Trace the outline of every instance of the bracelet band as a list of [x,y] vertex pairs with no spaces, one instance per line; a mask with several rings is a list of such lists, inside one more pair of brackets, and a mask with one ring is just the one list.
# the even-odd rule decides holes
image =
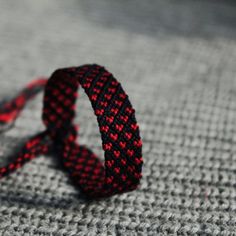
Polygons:
[[[54,72],[47,82],[45,89],[43,113],[43,121],[47,128],[46,131],[36,136],[27,142],[15,163],[10,164],[11,168],[0,169],[0,177],[23,165],[24,163],[40,154],[48,153],[52,145],[62,160],[65,167],[69,172],[71,177],[74,181],[87,196],[92,198],[105,197],[115,194],[130,191],[136,189],[141,179],[142,165],[142,144],[134,111],[127,95],[118,81],[103,67],[96,65],[84,65],[84,66],[60,69]],[[101,135],[105,157],[104,165],[92,151],[76,142],[77,130],[73,122],[75,115],[75,106],[79,85],[83,88],[89,99],[97,119]]]

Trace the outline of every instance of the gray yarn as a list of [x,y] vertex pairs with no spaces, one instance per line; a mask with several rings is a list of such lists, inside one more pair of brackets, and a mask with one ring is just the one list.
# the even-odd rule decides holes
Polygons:
[[[27,236],[130,235],[236,235],[236,78],[236,5],[234,1],[188,0],[184,1],[158,0],[142,1],[76,0],[66,1],[60,0],[22,1],[0,0],[0,97],[12,95],[37,75],[50,75],[56,68],[89,63],[98,63],[106,66],[122,83],[136,109],[144,144],[144,176],[140,188],[136,191],[99,201],[89,202],[82,198],[78,190],[73,186],[55,158],[51,157],[40,157],[12,175],[0,181],[0,236]],[[40,119],[42,95],[29,104],[17,122],[15,129],[0,135],[0,158],[5,161],[9,153],[14,152],[16,143],[21,143],[22,139],[44,129]],[[86,96],[82,92],[78,107],[78,122],[80,126],[80,141],[102,155],[100,138],[96,122]]]

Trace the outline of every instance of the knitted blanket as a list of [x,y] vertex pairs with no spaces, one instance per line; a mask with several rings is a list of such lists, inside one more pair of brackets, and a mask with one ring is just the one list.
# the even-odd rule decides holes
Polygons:
[[[236,5],[234,1],[194,0],[173,1],[169,0],[156,0],[144,1],[74,0],[70,1],[56,0],[29,1],[0,0],[0,99],[12,96],[28,82],[38,76],[49,76],[56,68],[95,63],[103,65],[122,83],[136,111],[136,117],[140,125],[143,142],[143,157],[144,161],[143,178],[138,190],[98,201],[89,201],[83,198],[79,190],[75,187],[54,156],[40,156],[13,174],[0,181],[0,236],[27,236],[130,235],[234,235],[236,231],[236,126]],[[41,119],[42,95],[29,104],[11,130],[0,134],[0,165],[7,161],[9,156],[17,150],[26,139],[44,129]],[[79,142],[86,145],[102,157],[101,140],[96,120],[89,102],[85,94],[81,93],[76,121],[80,124]]]

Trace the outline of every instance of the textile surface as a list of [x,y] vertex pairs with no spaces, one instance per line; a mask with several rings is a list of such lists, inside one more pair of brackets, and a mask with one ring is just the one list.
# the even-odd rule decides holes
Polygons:
[[[236,229],[236,57],[236,5],[234,1],[186,0],[114,1],[102,0],[96,1],[62,0],[40,1],[20,0],[22,1],[0,0],[0,97],[12,96],[28,82],[40,75],[49,76],[56,68],[92,63],[100,64],[106,66],[122,84],[135,108],[143,140],[143,153],[144,163],[142,184],[138,190],[99,201],[89,201],[84,199],[53,156],[41,156],[10,176],[0,181],[0,235],[6,236],[31,235],[59,236],[96,235],[235,235]],[[41,121],[42,95],[30,103],[17,121],[14,129],[0,135],[0,163],[7,161],[8,156],[16,150],[24,140],[44,129]],[[96,120],[87,97],[81,92],[78,104],[77,121],[80,125],[79,142],[87,145],[102,157],[101,142]]]

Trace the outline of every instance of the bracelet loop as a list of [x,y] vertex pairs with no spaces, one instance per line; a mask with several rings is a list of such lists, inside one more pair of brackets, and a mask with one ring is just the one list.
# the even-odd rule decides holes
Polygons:
[[[27,158],[30,159],[41,153],[46,153],[50,148],[50,144],[45,141],[45,137],[49,135],[55,146],[58,154],[62,160],[65,167],[69,172],[72,178],[80,188],[87,196],[92,198],[105,197],[135,189],[140,182],[143,162],[142,157],[142,144],[138,127],[135,116],[135,111],[121,85],[105,68],[98,65],[84,65],[84,66],[61,69],[56,70],[49,79],[46,84],[43,104],[43,121],[46,127],[46,131],[27,143],[24,150],[14,167],[19,167],[28,160],[25,156],[34,153]],[[89,99],[97,119],[101,135],[105,159],[104,165],[94,153],[86,147],[76,143],[77,130],[73,122],[75,115],[76,102],[79,85],[83,88]],[[39,90],[33,91],[33,86],[31,86],[32,90],[31,96]],[[21,111],[21,106],[17,112]],[[0,178],[1,176],[1,167],[0,169]]]

